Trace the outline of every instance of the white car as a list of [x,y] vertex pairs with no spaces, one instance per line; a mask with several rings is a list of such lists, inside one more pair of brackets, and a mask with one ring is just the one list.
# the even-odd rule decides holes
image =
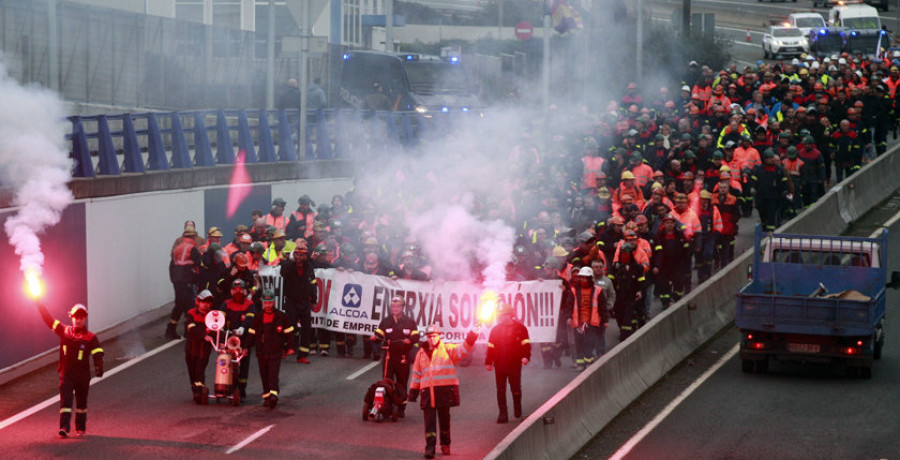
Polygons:
[[803,34],[801,30],[795,27],[770,26],[763,37],[762,45],[765,59],[776,58],[782,55],[793,55],[798,56],[809,51],[809,42],[807,37]]
[[799,12],[797,13],[791,13],[788,17],[788,23],[791,27],[795,27],[800,29],[804,36],[808,36],[811,30],[825,28],[826,24],[823,16],[818,13],[806,12]]

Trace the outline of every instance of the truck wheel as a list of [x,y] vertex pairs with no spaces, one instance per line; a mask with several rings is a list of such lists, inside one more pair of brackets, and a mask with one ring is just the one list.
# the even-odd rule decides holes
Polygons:
[[754,369],[754,361],[747,359],[742,359],[741,363],[742,371],[742,372],[747,373],[752,373]]

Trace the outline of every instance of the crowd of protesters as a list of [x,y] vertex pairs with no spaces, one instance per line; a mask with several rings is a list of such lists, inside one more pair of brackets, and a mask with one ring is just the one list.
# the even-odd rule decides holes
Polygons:
[[[560,355],[571,354],[576,368],[583,368],[605,352],[605,327],[615,317],[621,341],[648,321],[653,299],[668,307],[733,259],[738,226],[756,215],[765,230],[771,230],[821,197],[829,187],[887,150],[887,133],[896,128],[896,90],[900,83],[900,60],[872,60],[844,54],[823,59],[805,55],[790,61],[715,71],[692,60],[679,80],[661,88],[642,88],[633,82],[600,113],[583,112],[554,118],[547,128],[553,133],[543,145],[525,134],[509,151],[508,164],[522,178],[505,201],[476,196],[471,211],[481,219],[503,219],[519,232],[507,270],[507,280],[561,279],[564,289],[557,342],[540,346],[545,367],[561,366]],[[392,207],[376,198],[354,190],[319,207],[307,196],[300,197],[296,211],[285,213],[286,201],[275,199],[269,212],[255,211],[251,225],[235,227],[233,241],[222,241],[222,230],[212,226],[203,241],[189,225],[183,235],[196,242],[195,251],[173,251],[173,282],[177,288],[172,323],[192,304],[190,289],[208,289],[223,302],[237,270],[257,270],[259,265],[282,265],[307,252],[311,268],[333,267],[404,279],[427,280],[440,275]],[[333,339],[339,355],[352,356],[355,337],[318,330],[299,343],[299,360],[315,354],[328,355]],[[363,346],[363,356],[378,359],[378,349]]]

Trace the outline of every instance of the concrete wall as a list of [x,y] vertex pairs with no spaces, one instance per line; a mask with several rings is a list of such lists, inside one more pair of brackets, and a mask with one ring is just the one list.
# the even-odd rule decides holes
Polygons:
[[[666,311],[656,317],[645,327],[603,357],[532,414],[487,455],[487,459],[555,459],[571,457],[595,436],[615,417],[668,372],[723,329],[733,324],[736,291],[746,283],[747,268],[752,262],[752,251],[748,251]],[[779,232],[807,234],[841,234],[855,220],[888,197],[896,186],[895,178],[900,174],[900,159],[895,148],[831,190],[816,205],[778,229]],[[553,423],[546,423],[545,418],[552,418]]]

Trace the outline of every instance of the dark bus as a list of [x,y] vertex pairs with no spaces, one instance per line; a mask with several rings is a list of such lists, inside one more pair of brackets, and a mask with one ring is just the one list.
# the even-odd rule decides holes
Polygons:
[[339,87],[339,106],[364,109],[401,111],[416,111],[428,117],[435,113],[480,111],[483,107],[473,89],[458,57],[441,58],[436,56],[407,53],[393,53],[370,51],[351,51],[344,54]]

